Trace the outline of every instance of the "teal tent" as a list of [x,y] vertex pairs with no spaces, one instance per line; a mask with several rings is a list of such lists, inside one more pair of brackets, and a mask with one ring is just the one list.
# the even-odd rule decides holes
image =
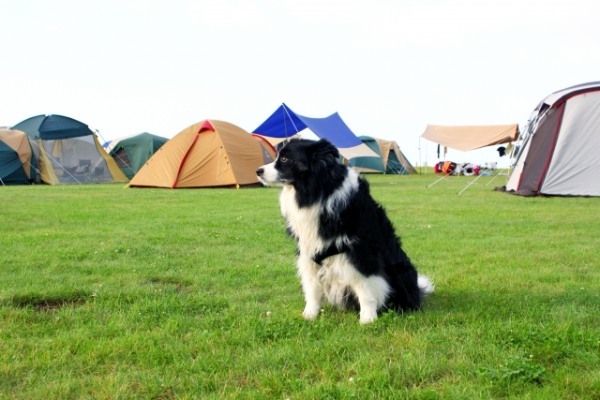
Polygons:
[[26,184],[34,182],[36,178],[36,171],[34,167],[34,157],[30,143],[26,133],[18,130],[4,129],[0,129],[0,185],[17,184]]
[[119,140],[117,144],[111,147],[110,154],[115,160],[117,164],[125,175],[130,179],[139,171],[153,154],[163,145],[168,141],[168,139],[145,132],[138,135]]
[[361,141],[378,155],[377,157],[354,157],[349,160],[349,165],[358,171],[364,173],[401,174],[411,174],[416,173],[415,169],[401,151],[398,145],[395,141],[391,141],[367,136],[359,136]]
[[95,133],[85,124],[72,118],[55,114],[39,115],[27,119],[17,124],[12,128],[25,132],[29,138],[36,162],[36,168],[39,172],[41,182],[52,185],[63,184],[111,183],[128,181],[114,161],[102,148]]

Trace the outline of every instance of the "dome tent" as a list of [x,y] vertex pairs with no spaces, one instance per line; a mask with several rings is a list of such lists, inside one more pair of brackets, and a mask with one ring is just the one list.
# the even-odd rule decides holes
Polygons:
[[129,186],[140,187],[190,188],[236,186],[259,184],[256,174],[257,168],[274,160],[276,152],[263,140],[255,137],[237,126],[227,122],[215,120],[205,120],[188,127],[172,138],[155,153],[132,179]]
[[139,171],[148,160],[168,139],[145,132],[137,135],[119,140],[111,147],[109,153],[115,160],[117,164],[124,174],[130,179]]
[[26,184],[31,183],[35,180],[36,176],[33,153],[26,133],[18,130],[4,129],[0,129],[0,185],[17,184]]
[[413,174],[417,172],[401,151],[398,145],[395,141],[391,141],[367,136],[359,136],[360,140],[380,156],[376,157],[354,157],[349,160],[349,165],[358,171],[364,173],[402,174]]
[[25,120],[17,124],[12,128],[24,131],[29,137],[35,157],[38,163],[42,182],[53,185],[57,184],[127,182],[127,179],[120,170],[113,159],[102,149],[97,137],[86,124],[65,116],[53,114],[54,115],[38,115]]

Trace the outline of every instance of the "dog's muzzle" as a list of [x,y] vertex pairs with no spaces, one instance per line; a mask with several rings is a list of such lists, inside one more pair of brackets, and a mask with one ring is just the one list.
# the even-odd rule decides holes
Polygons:
[[268,183],[264,176],[265,172],[265,170],[263,167],[259,167],[256,171],[256,174],[260,182],[264,185],[268,185]]
[[262,183],[267,184],[280,183],[280,177],[278,171],[274,167],[274,163],[270,163],[272,164],[267,164],[260,167],[256,170],[256,174],[259,179]]

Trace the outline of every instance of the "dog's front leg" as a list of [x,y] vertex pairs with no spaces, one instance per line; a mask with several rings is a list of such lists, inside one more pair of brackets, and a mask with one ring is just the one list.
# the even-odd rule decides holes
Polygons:
[[303,317],[308,320],[314,320],[319,314],[321,307],[321,303],[323,296],[323,290],[317,276],[318,265],[316,265],[310,257],[306,257],[301,254],[298,259],[297,267],[306,303],[303,313]]
[[365,277],[356,280],[356,283],[352,287],[358,299],[360,307],[360,324],[366,324],[374,322],[377,318],[377,312],[384,304],[390,290],[389,286],[385,280],[381,277],[375,276]]

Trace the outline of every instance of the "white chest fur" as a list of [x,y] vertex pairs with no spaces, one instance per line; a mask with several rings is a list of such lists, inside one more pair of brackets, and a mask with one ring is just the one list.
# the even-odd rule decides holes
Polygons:
[[319,229],[319,216],[321,205],[317,204],[307,207],[300,208],[297,203],[295,189],[291,186],[284,186],[280,196],[280,200],[281,212],[293,234],[297,237],[300,252],[311,257],[323,248],[324,244],[318,233]]

